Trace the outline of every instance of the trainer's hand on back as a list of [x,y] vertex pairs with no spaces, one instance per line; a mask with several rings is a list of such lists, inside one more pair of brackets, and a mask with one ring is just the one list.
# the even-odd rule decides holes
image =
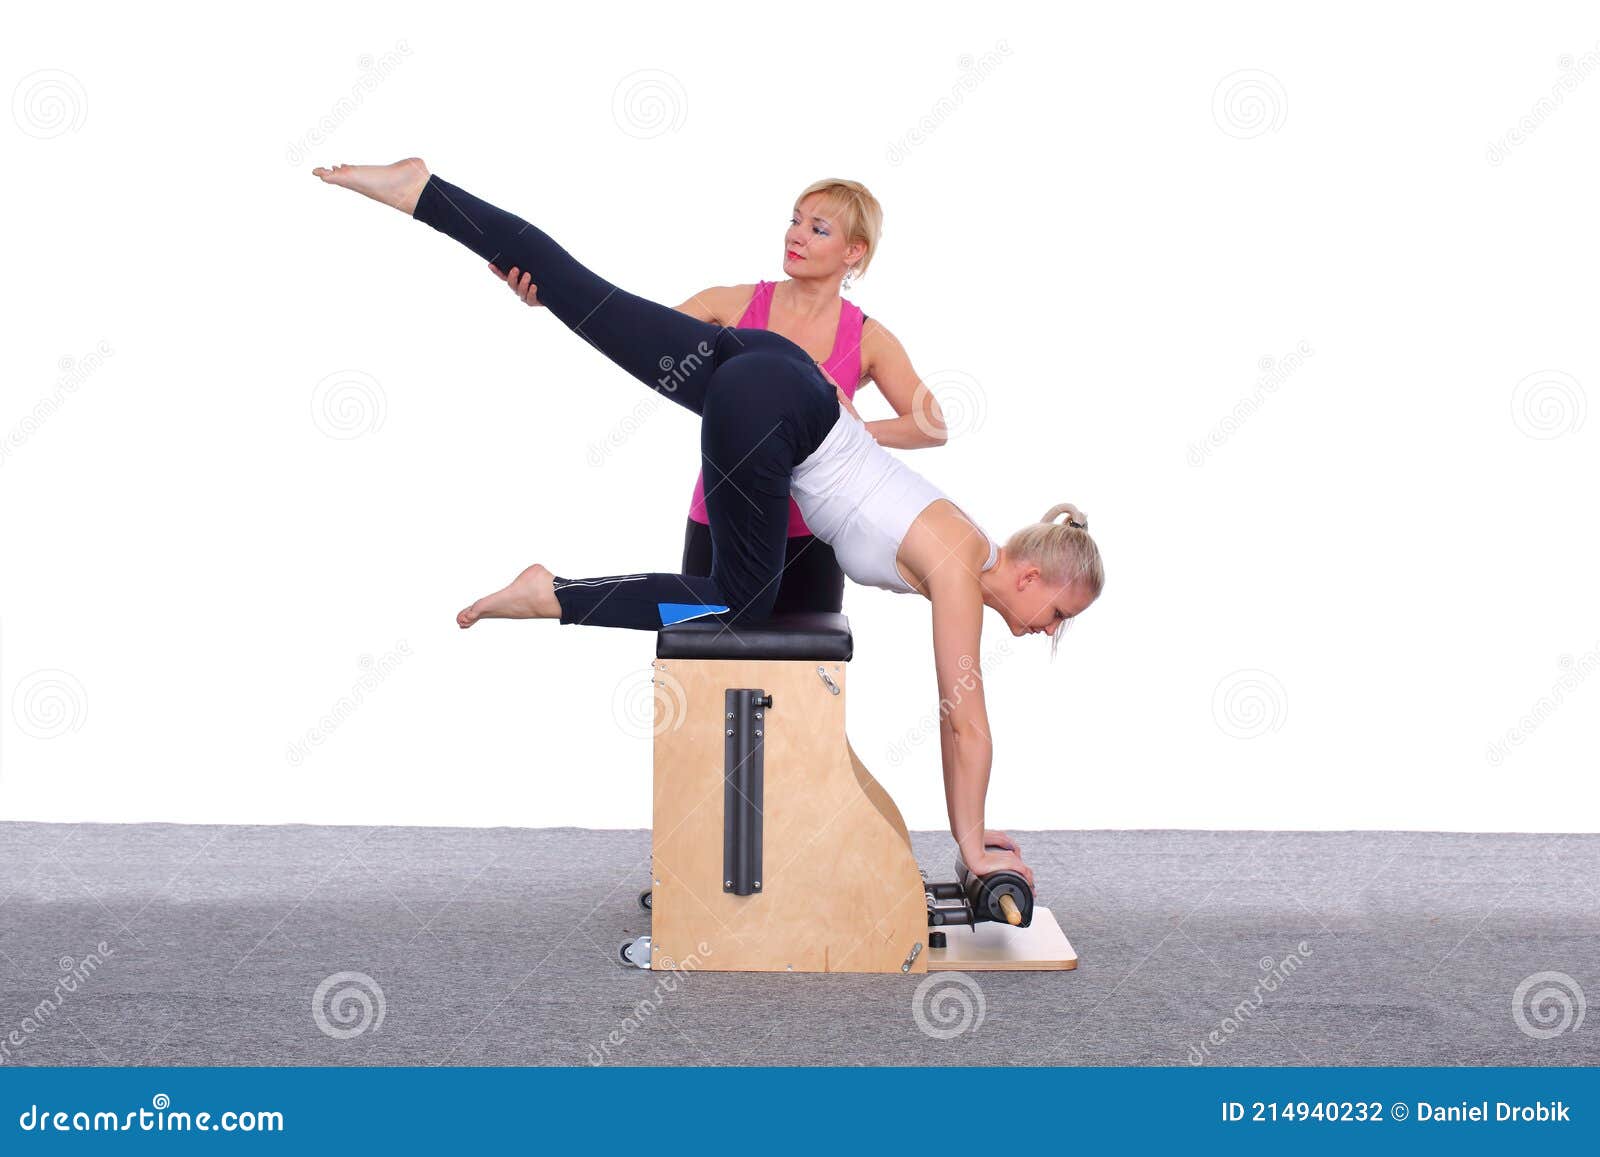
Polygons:
[[506,282],[515,294],[530,306],[543,306],[537,296],[537,286],[530,281],[532,276],[513,267],[507,272],[503,272],[491,262],[489,269],[498,278]]

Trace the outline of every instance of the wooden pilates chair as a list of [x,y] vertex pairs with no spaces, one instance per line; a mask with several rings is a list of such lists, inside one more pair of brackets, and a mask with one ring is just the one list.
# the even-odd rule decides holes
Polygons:
[[853,646],[847,618],[832,614],[796,614],[737,629],[710,620],[677,624],[658,632],[654,664],[654,792],[651,884],[639,900],[651,913],[651,932],[622,945],[621,959],[640,968],[751,971],[923,973],[930,970],[1073,969],[1077,958],[1049,909],[1035,906],[1026,881],[1011,872],[976,878],[957,860],[955,882],[929,884],[920,873],[900,810],[851,749],[845,730],[846,673]]

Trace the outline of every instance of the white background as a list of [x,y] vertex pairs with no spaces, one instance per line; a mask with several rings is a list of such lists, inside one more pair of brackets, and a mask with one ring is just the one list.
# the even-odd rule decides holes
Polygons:
[[[775,277],[793,195],[821,175],[863,179],[887,208],[882,250],[851,297],[898,334],[953,416],[951,445],[903,455],[1002,538],[1062,500],[1082,506],[1107,560],[1108,587],[1050,660],[1043,639],[1016,640],[990,615],[986,685],[997,751],[987,819],[1010,828],[1378,828],[1593,831],[1600,716],[1600,580],[1597,284],[1600,22],[1591,5],[1347,7],[1294,16],[1277,5],[1072,6],[456,5],[382,5],[227,10],[32,4],[9,14],[0,67],[13,107],[0,129],[6,229],[0,429],[0,814],[9,819],[647,827],[651,634],[531,623],[454,626],[456,610],[538,560],[567,575],[676,569],[696,463],[697,428],[493,280],[475,257],[419,224],[309,176],[313,164],[424,157],[438,174],[537,223],[626,289],[672,303],[705,286]],[[918,829],[945,825],[937,739],[908,743],[935,709],[928,606],[923,600],[851,586],[850,736]],[[352,713],[297,761],[288,754],[374,667],[386,670]],[[868,389],[864,416],[890,413]]]

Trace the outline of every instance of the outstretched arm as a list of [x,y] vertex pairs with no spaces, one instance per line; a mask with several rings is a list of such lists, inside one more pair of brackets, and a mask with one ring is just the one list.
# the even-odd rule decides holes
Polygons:
[[1005,867],[1022,873],[1032,885],[1032,874],[1015,851],[994,851],[985,845],[1010,840],[984,828],[984,805],[992,763],[993,748],[986,711],[979,653],[983,605],[977,577],[953,559],[952,564],[933,575],[928,584],[932,605],[934,654],[939,695],[940,731],[946,800],[952,833],[968,869],[982,876]]

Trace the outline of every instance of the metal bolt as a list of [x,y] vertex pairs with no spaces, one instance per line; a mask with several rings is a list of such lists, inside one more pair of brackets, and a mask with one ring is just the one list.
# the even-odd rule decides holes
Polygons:
[[763,731],[760,729],[755,730],[755,735],[759,737],[763,735]]
[[756,880],[753,885],[754,887],[758,888],[762,885],[759,880]]
[[725,881],[725,887],[731,888],[732,884],[731,880],[727,880],[729,881]]
[[727,735],[731,735],[733,734],[733,730],[729,728],[726,732]]
[[755,718],[759,719],[762,718],[762,712],[758,710],[755,714]]
[[735,717],[733,712],[727,712],[727,718],[731,719]]

